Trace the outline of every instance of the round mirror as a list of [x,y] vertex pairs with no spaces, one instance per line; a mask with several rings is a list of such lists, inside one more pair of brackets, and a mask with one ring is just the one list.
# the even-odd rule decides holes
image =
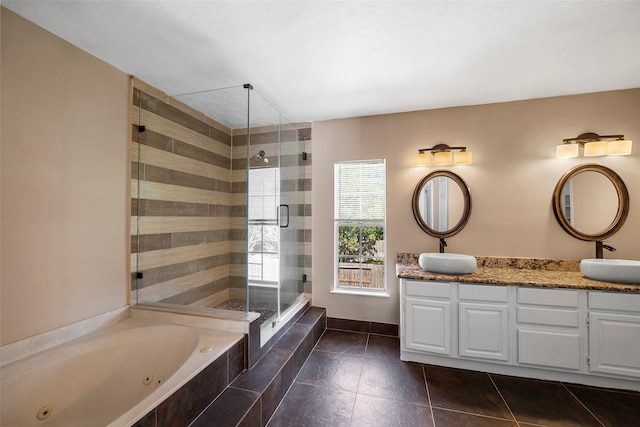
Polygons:
[[627,217],[629,206],[629,197],[627,189],[623,181],[613,170],[597,164],[584,164],[573,168],[560,179],[555,188],[553,198],[553,208],[556,218],[561,226],[566,232],[579,239],[587,241],[601,241],[613,235],[620,229]]
[[443,238],[453,236],[463,229],[468,221],[471,209],[471,201],[469,189],[464,181],[457,175],[449,171],[439,170],[430,173],[423,177],[417,185],[414,191],[412,203],[413,213],[418,224],[425,232],[434,237]]

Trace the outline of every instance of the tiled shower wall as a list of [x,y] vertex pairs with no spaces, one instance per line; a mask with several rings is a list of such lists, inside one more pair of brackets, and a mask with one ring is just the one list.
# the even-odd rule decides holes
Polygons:
[[[222,125],[139,80],[134,78],[131,122],[132,126],[131,263],[131,303],[159,302],[204,307],[213,307],[226,299],[245,299],[246,241],[246,130],[235,131]],[[305,212],[304,229],[294,237],[303,246],[305,271],[310,280],[311,274],[311,183],[310,158],[309,154],[305,178],[287,184],[288,189],[304,190],[304,201],[296,208]],[[252,130],[252,150],[269,149],[275,135],[271,131]],[[298,126],[308,152],[311,147],[311,130],[308,126]],[[311,280],[305,284],[305,292],[311,294]],[[136,272],[143,272],[143,278],[136,278]],[[144,132],[139,132],[139,125],[145,125]],[[282,166],[289,161],[285,155]]]
[[[231,240],[244,239],[243,207],[234,207],[231,203],[231,130],[187,107],[139,81],[134,79],[132,114],[132,272],[132,300],[140,302],[161,302],[185,305],[212,306],[230,297]],[[135,279],[135,271],[143,272],[143,279]],[[144,132],[138,132],[138,125],[145,125]]]
[[[251,169],[277,167],[280,171],[280,184],[281,202],[290,205],[290,227],[280,229],[281,242],[286,243],[281,245],[280,262],[287,272],[280,277],[280,291],[289,295],[282,298],[288,301],[292,299],[292,295],[302,292],[311,293],[311,192],[310,166],[311,162],[311,131],[310,124],[304,125],[282,125],[279,129],[275,126],[251,128],[251,146],[248,156],[252,157],[260,151],[264,151],[269,159],[268,164],[251,160]],[[246,130],[234,130],[232,153],[233,198],[237,197],[236,191],[246,198],[247,184],[247,157],[246,153],[247,139]],[[246,248],[232,243],[232,248],[238,248],[232,251],[232,257],[245,255]],[[302,287],[302,274],[306,274],[309,281]],[[304,175],[300,175],[300,166],[305,168]],[[273,300],[266,294],[262,298]],[[306,154],[306,161],[302,155],[303,150]],[[294,246],[296,253],[292,252]]]

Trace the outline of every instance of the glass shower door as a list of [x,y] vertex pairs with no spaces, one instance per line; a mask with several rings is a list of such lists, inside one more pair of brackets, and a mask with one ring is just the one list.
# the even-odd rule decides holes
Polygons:
[[[247,270],[249,300],[249,310],[261,313],[261,324],[278,319],[278,308],[280,269],[280,240],[278,222],[279,188],[279,169],[275,167],[265,167],[253,167],[249,169],[248,206]],[[263,160],[254,158],[252,164]]]
[[263,329],[267,327],[276,326],[279,318],[280,278],[280,234],[278,225],[280,197],[280,113],[255,90],[249,86],[248,95],[249,102],[248,107],[247,144],[248,148],[247,161],[247,280],[248,310],[260,313],[260,321]]
[[305,208],[303,148],[304,143],[296,127],[292,125],[254,90],[250,91],[248,138],[249,143],[248,164],[248,192],[247,287],[249,298],[249,311],[260,312],[263,329],[267,328],[275,330],[280,322],[288,319],[287,310],[303,298],[304,246],[304,222]]
[[305,199],[305,172],[303,155],[304,151],[304,141],[295,127],[287,122],[281,125],[280,136],[280,199],[278,211],[279,215],[280,247],[280,293],[279,308],[281,317],[285,315],[286,311],[302,299],[304,292],[304,282],[303,277],[305,264],[304,259]]

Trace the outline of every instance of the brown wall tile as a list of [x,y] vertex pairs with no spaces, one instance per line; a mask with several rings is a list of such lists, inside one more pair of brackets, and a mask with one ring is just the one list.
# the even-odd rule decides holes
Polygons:
[[156,98],[141,91],[139,91],[140,107],[173,122],[209,137],[209,125],[202,121]]

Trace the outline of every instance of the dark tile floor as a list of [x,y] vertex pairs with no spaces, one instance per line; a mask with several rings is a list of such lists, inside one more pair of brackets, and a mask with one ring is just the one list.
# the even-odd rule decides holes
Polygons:
[[399,361],[399,339],[395,337],[327,329],[315,347],[268,424],[269,427],[286,426],[376,426],[434,426],[439,427],[488,426],[493,427],[530,426],[606,426],[625,427],[640,426],[640,393],[627,392],[511,377]]

